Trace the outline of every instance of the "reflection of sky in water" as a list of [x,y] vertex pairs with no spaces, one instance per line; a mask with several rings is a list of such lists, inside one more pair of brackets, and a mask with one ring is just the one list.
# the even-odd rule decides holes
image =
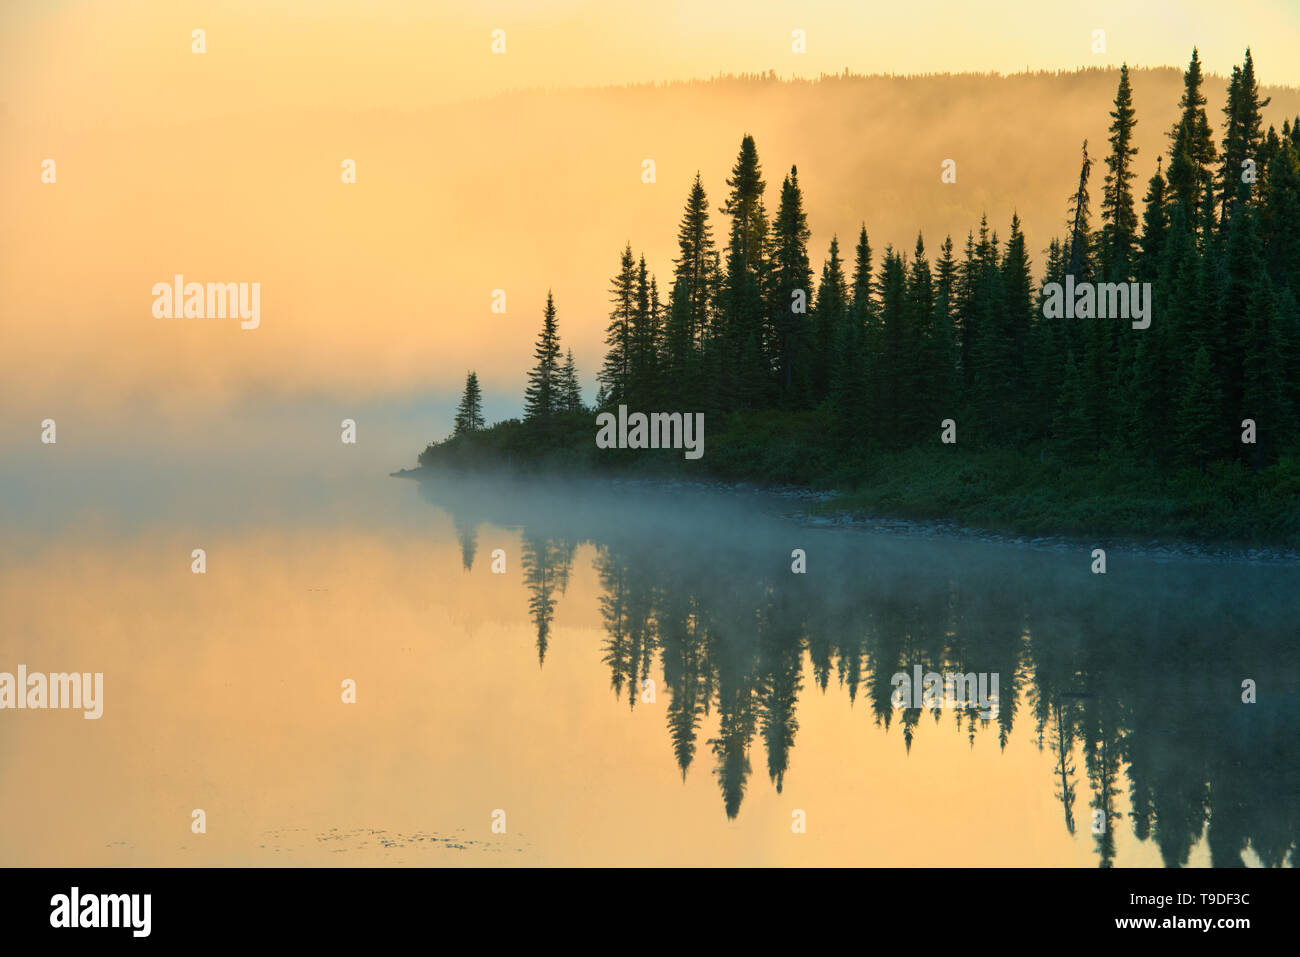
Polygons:
[[[0,835],[0,860],[21,864],[455,863],[1030,864],[1095,866],[1103,855],[1118,865],[1276,860],[1295,839],[1295,709],[1298,667],[1295,569],[1136,561],[1113,551],[1106,577],[1088,574],[1089,556],[795,527],[748,500],[632,487],[505,486],[479,480],[422,487],[384,474],[414,457],[404,423],[359,432],[370,448],[336,449],[339,414],[321,415],[321,439],[304,443],[294,417],[260,422],[253,440],[216,429],[188,441],[202,452],[115,454],[96,467],[60,429],[59,467],[22,456],[3,469],[6,532],[0,552],[0,667],[105,672],[105,717],[94,723],[70,712],[0,713],[0,814],[27,825]],[[932,715],[889,708],[890,675],[919,662],[928,669],[1000,673],[1002,710],[989,724],[951,710]],[[297,455],[272,455],[278,429],[299,438]],[[1242,677],[1260,681],[1259,705],[1238,705]],[[808,551],[808,574],[789,574],[793,547]],[[208,574],[189,573],[192,548],[207,549]],[[191,809],[207,811],[208,834],[190,834]],[[357,681],[357,705],[339,702],[343,678]],[[506,550],[507,574],[491,574],[493,549]],[[1095,806],[1107,810],[1107,834],[1092,834]],[[507,834],[491,833],[493,810],[506,811]],[[793,811],[807,813],[807,834],[791,834]],[[656,700],[628,697],[650,676]]]

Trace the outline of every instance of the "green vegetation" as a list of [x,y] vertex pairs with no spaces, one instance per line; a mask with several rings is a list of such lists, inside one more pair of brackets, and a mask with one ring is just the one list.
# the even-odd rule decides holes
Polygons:
[[[620,255],[595,409],[585,409],[571,357],[562,367],[556,309],[549,296],[522,419],[463,430],[421,454],[421,464],[636,471],[638,475],[687,475],[840,489],[844,507],[1038,534],[1129,535],[1300,544],[1300,118],[1263,133],[1262,107],[1249,50],[1229,86],[1222,150],[1216,150],[1206,112],[1199,57],[1192,51],[1166,173],[1159,157],[1138,214],[1133,127],[1138,122],[1126,66],[1120,70],[1096,230],[1090,225],[1092,159],[1085,141],[1077,184],[1065,203],[1067,234],[1049,245],[1045,274],[1038,284],[1018,216],[1003,243],[984,217],[958,256],[948,236],[932,265],[920,234],[910,255],[887,246],[877,270],[864,224],[849,262],[833,237],[816,289],[798,169],[783,177],[774,216],[769,217],[756,143],[745,135],[726,187],[726,249],[714,245],[707,195],[698,175],[686,199],[668,300],[629,242]],[[703,411],[708,425],[703,460],[687,463],[673,450],[597,450],[593,414],[623,405],[634,411]]]

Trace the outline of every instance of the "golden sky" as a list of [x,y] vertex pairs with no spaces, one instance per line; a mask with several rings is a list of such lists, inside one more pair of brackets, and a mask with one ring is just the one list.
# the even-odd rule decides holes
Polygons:
[[[878,255],[888,241],[910,250],[921,228],[932,254],[947,231],[960,243],[984,210],[1004,239],[1013,210],[1024,220],[1036,261],[1062,219],[1084,136],[1100,154],[1117,64],[1183,67],[1196,43],[1209,71],[1225,75],[1251,44],[1262,83],[1300,85],[1300,4],[1267,0],[1238,15],[1213,2],[992,3],[512,2],[462,3],[121,0],[112,2],[8,2],[0,13],[0,198],[7,228],[0,237],[0,398],[29,431],[31,415],[104,415],[142,401],[164,409],[211,408],[252,395],[453,396],[471,366],[481,372],[489,408],[517,409],[547,288],[554,289],[564,344],[573,346],[589,400],[602,354],[608,281],[625,241],[644,252],[666,295],[679,211],[697,169],[716,212],[741,135],[755,134],[773,203],[784,171],[799,163],[813,234],[811,253],[817,275],[833,232],[846,248],[865,220]],[[777,85],[764,91],[724,86],[601,91],[600,86],[775,70],[781,78],[842,74],[1052,70],[1100,65],[1108,71],[1089,79],[967,81],[966,87],[840,88]],[[151,287],[179,273],[196,282],[260,282],[262,327],[241,332],[235,322],[153,318]],[[1140,192],[1177,105],[1177,73],[1136,76]],[[1266,123],[1300,112],[1300,89],[1276,90]],[[959,185],[940,192],[938,163],[957,157]],[[1206,83],[1217,135],[1222,81]],[[658,162],[657,184],[639,182],[643,158]],[[342,160],[357,161],[357,184],[341,183]],[[488,308],[496,288],[508,292],[504,317]],[[491,53],[492,30],[506,30],[506,54]],[[806,31],[807,53],[791,52],[794,29]],[[43,160],[56,161],[56,183],[41,183]],[[192,53],[192,30],[205,30],[206,53]],[[1106,30],[1106,53],[1092,52],[1094,29]]]
[[[823,72],[902,73],[1068,69],[1092,65],[1183,65],[1194,44],[1211,72],[1227,74],[1246,46],[1252,45],[1262,82],[1300,85],[1300,6],[1290,0],[1258,0],[1239,12],[1211,0],[1109,0],[1048,4],[1033,0],[917,0],[904,4],[871,4],[848,0],[753,3],[749,0],[641,0],[486,0],[480,3],[403,0],[228,0],[222,2],[15,0],[0,15],[0,75],[10,109],[86,117],[148,116],[157,108],[199,114],[230,109],[231,101],[252,100],[267,108],[407,109],[513,89],[689,79],[743,71],[813,76]],[[196,26],[208,31],[209,48],[203,76],[189,70],[189,35]],[[493,57],[490,51],[492,29],[506,30],[507,54]],[[796,29],[807,31],[807,53],[792,53],[791,34]],[[1093,53],[1093,30],[1106,32],[1106,53]]]

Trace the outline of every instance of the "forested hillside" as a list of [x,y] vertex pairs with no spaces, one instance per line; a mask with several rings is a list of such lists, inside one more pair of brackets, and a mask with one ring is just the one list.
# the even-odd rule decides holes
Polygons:
[[[917,236],[907,248],[873,248],[870,222],[813,250],[803,186],[811,174],[795,165],[772,176],[764,170],[755,138],[744,134],[722,196],[712,196],[697,175],[678,223],[672,273],[660,281],[629,243],[618,255],[596,409],[704,412],[711,435],[702,466],[717,475],[859,488],[863,505],[1014,527],[1144,531],[1288,540],[1298,531],[1300,492],[1295,415],[1300,405],[1300,118],[1264,125],[1265,108],[1249,51],[1229,82],[1220,118],[1211,116],[1196,53],[1185,72],[1177,117],[1158,156],[1143,155],[1134,143],[1139,120],[1127,67],[1118,72],[1106,141],[1081,143],[1060,214],[1065,227],[1037,266],[1018,214],[1001,224],[984,217],[964,235]],[[556,304],[549,297],[522,423],[507,422],[488,435],[464,428],[449,444],[429,448],[421,461],[491,459],[502,449],[511,462],[553,455],[594,466],[647,461],[645,455],[597,453],[571,358],[562,364]],[[1073,511],[1082,497],[1097,504],[1086,514]],[[1011,495],[991,512],[989,499]]]

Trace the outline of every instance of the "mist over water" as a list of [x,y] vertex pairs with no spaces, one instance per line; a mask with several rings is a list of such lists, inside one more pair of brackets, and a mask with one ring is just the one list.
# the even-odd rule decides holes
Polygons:
[[[13,864],[531,863],[1205,865],[1293,863],[1300,655],[1296,568],[1219,562],[1156,562],[1113,550],[1105,576],[1090,573],[1090,554],[802,525],[788,517],[792,502],[771,496],[642,483],[443,474],[419,482],[389,478],[368,457],[347,460],[323,442],[266,470],[199,454],[156,469],[103,475],[97,498],[111,522],[57,520],[58,485],[37,496],[5,483],[5,505],[22,504],[0,549],[1,669],[104,672],[104,717],[90,722],[69,711],[13,711],[1,725],[0,813],[34,825],[0,834],[0,859]],[[990,721],[973,708],[894,708],[892,675],[921,671],[998,674],[1000,700]],[[188,830],[193,808],[209,817],[202,839]],[[206,548],[207,573],[191,573],[191,549]],[[1258,704],[1242,704],[1242,680],[1258,683]],[[340,701],[343,680],[356,681],[357,704]],[[792,550],[803,549],[807,573],[792,574]],[[507,833],[491,832],[494,811],[506,811]],[[795,812],[803,812],[808,833],[791,833]]]
[[[471,367],[481,376],[489,419],[517,414],[548,289],[554,292],[562,340],[571,347],[588,400],[604,355],[610,280],[629,241],[668,295],[682,209],[698,170],[707,192],[716,239],[726,244],[718,209],[743,135],[755,136],[774,213],[781,179],[796,165],[809,219],[811,264],[818,275],[833,236],[846,256],[864,224],[878,260],[887,245],[910,252],[920,231],[932,257],[949,234],[959,250],[984,217],[1005,242],[1014,213],[1025,232],[1034,277],[1043,276],[1049,239],[1062,235],[1085,138],[1096,154],[1106,140],[1119,63],[1106,69],[1050,74],[907,77],[833,76],[818,81],[723,78],[660,86],[528,91],[417,110],[263,109],[263,90],[212,111],[159,109],[146,120],[89,128],[79,113],[54,115],[35,126],[0,113],[0,136],[14,148],[0,155],[0,201],[13,223],[0,242],[0,313],[12,317],[0,361],[0,400],[21,422],[82,400],[106,416],[144,394],[197,416],[219,397],[267,391],[296,397],[327,391],[378,398],[438,391],[455,396]],[[245,332],[236,321],[156,318],[152,286],[179,273],[194,281],[258,281],[261,289],[261,325]],[[1170,146],[1190,40],[1174,66],[1132,70],[1138,193]],[[28,157],[52,151],[49,123],[59,132],[58,161],[76,172],[49,188],[28,172]],[[1300,89],[1268,86],[1264,122],[1277,126],[1300,113]],[[1217,131],[1227,80],[1213,78],[1204,90]],[[169,144],[167,164],[125,161],[153,141]],[[249,76],[226,65],[219,75],[223,99]],[[339,182],[343,158],[359,162],[356,188]],[[945,157],[959,165],[956,185],[939,180]],[[642,161],[657,163],[654,184],[641,182]],[[504,315],[491,311],[496,288],[507,292]],[[1282,64],[1255,51],[1262,71]],[[231,150],[231,143],[257,143],[257,151]]]

